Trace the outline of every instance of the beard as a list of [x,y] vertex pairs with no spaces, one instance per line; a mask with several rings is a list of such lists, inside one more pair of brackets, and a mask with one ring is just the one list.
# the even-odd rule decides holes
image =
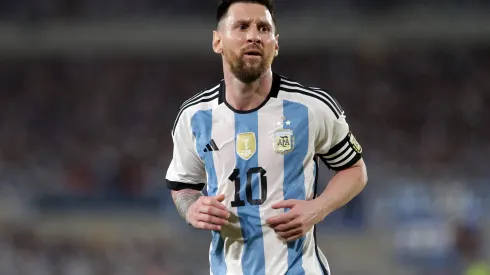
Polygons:
[[260,59],[246,59],[243,51],[238,55],[230,51],[225,51],[224,55],[227,62],[230,66],[231,71],[237,79],[246,84],[252,83],[261,77],[268,69],[271,65],[273,60],[273,55],[265,56],[262,55]]

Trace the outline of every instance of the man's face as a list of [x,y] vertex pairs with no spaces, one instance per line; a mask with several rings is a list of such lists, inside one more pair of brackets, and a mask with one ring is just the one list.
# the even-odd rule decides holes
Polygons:
[[213,36],[213,47],[216,53],[222,54],[232,73],[240,80],[245,83],[250,83],[261,77],[270,67],[278,49],[277,35],[275,37],[275,29],[271,15],[267,8],[262,5],[251,3],[237,3],[230,6],[227,15],[223,18]]

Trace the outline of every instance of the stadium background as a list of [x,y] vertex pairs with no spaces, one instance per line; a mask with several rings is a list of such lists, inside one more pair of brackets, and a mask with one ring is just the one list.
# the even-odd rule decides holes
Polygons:
[[[170,130],[180,105],[185,99],[220,80],[222,76],[220,58],[210,51],[216,1],[97,0],[3,0],[0,6],[0,274],[11,275],[50,274],[83,275],[164,275],[208,274],[209,233],[190,229],[177,214],[163,182],[171,155]],[[486,1],[402,1],[363,1],[277,0],[277,12],[281,51],[273,67],[278,72],[303,83],[326,88],[343,105],[353,130],[364,149],[370,182],[362,195],[326,219],[318,228],[318,240],[331,265],[334,275],[417,275],[490,274],[468,272],[468,268],[477,268],[480,262],[489,262],[490,234],[490,163],[490,3]],[[323,187],[332,174],[323,167],[320,178]]]

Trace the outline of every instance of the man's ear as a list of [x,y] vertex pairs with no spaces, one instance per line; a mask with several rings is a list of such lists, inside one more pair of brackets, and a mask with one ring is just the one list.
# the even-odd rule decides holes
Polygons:
[[223,49],[222,48],[222,44],[221,35],[218,30],[214,30],[213,33],[213,39],[212,43],[213,51],[218,54],[222,54]]
[[275,56],[278,56],[279,52],[279,44],[278,40],[279,38],[279,34],[277,34],[275,38],[276,39],[275,52]]

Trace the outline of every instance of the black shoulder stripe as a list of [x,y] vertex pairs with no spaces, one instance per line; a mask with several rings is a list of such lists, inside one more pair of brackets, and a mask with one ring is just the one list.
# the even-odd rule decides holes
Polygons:
[[292,81],[288,79],[283,79],[283,84],[304,89],[312,93],[315,93],[321,96],[326,100],[335,108],[339,115],[343,113],[343,111],[336,99],[324,90],[320,88],[312,87],[307,87],[297,82]]
[[181,108],[182,108],[187,104],[190,102],[195,100],[207,93],[216,91],[217,90],[218,90],[221,84],[218,84],[218,85],[210,89],[208,89],[198,93],[185,101],[180,107]]
[[340,116],[340,112],[334,107],[333,103],[324,97],[320,96],[319,94],[303,88],[302,87],[298,87],[282,84],[281,83],[280,90],[287,92],[295,93],[299,93],[308,96],[315,98],[327,105],[337,118],[341,117]]
[[331,100],[335,105],[341,114],[345,112],[344,111],[341,107],[339,103],[335,97],[329,94],[326,90],[319,88],[310,88],[316,91],[318,91],[325,95],[329,98],[331,99]]
[[217,91],[213,92],[211,92],[211,94],[207,95],[212,97],[205,97],[204,95],[191,102],[190,102],[182,108],[180,110],[174,123],[172,130],[172,135],[174,135],[176,127],[181,115],[182,115],[183,111],[188,108],[198,104],[200,103],[209,102],[218,98],[219,95]]
[[200,100],[205,97],[207,97],[216,93],[218,93],[218,91],[216,90],[213,90],[209,91],[205,91],[201,93],[198,94],[193,100],[189,101],[181,106],[180,109],[183,110],[187,108],[188,106],[189,105],[195,102]]

